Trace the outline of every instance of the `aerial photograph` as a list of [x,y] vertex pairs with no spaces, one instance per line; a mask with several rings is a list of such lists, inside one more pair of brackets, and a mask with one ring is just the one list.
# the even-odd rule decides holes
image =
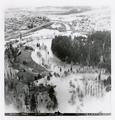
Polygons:
[[5,116],[50,116],[71,115],[75,116],[84,115],[111,115],[111,11],[110,7],[106,6],[99,6],[95,7],[91,6],[40,6],[36,7],[8,8],[5,10],[4,23],[4,67],[4,88]]

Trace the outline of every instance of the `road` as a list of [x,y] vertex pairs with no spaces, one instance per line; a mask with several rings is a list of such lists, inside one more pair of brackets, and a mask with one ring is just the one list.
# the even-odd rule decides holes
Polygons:
[[11,39],[16,39],[20,37],[20,33],[22,37],[29,35],[29,34],[42,29],[45,28],[46,28],[51,25],[53,24],[53,22],[49,22],[45,24],[42,24],[42,25],[31,29],[24,32],[19,31],[19,33],[13,35],[13,33],[11,33],[10,37],[6,37],[5,40],[7,41]]

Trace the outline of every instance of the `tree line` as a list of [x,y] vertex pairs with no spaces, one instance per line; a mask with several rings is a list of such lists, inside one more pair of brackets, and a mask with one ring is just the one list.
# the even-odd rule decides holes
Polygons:
[[86,65],[97,66],[102,68],[106,68],[110,73],[111,71],[111,32],[109,31],[97,31],[87,35],[87,37],[81,36],[74,37],[72,40],[71,36],[55,36],[55,37],[52,41],[52,43],[51,48],[53,53],[63,61],[70,63],[72,62],[76,64]]

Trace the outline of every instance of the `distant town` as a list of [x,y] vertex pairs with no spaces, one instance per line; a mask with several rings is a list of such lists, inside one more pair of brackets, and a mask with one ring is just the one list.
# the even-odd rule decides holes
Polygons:
[[86,6],[87,7],[78,6],[74,7],[70,6],[66,7],[39,7],[32,9],[20,8],[15,8],[7,9],[5,15],[5,43],[4,70],[5,104],[5,115],[25,115],[40,115],[44,114],[49,115],[67,115],[65,114],[76,115],[84,114],[86,115],[90,114],[109,115],[111,114],[111,41],[110,8],[106,7],[94,8]]

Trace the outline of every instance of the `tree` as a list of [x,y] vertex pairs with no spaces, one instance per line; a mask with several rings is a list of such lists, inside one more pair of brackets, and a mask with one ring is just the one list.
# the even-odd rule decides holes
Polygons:
[[[63,61],[70,63],[73,61],[74,63],[78,63],[82,65],[87,65],[96,66],[107,69],[109,73],[110,71],[111,73],[111,36],[110,31],[97,31],[95,32],[87,35],[87,38],[82,36],[74,37],[73,41],[70,36],[55,36],[55,37],[52,41],[52,43],[51,48],[53,53]],[[104,62],[100,62],[100,60],[102,61]],[[100,59],[103,58],[103,60]]]

